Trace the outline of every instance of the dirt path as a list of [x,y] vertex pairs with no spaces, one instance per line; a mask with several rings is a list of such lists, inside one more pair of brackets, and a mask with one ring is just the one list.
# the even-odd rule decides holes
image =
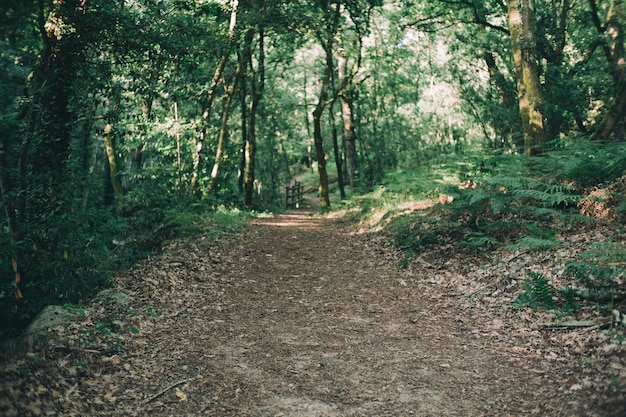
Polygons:
[[[510,416],[526,415],[551,416],[610,415],[604,410],[589,410],[587,401],[569,388],[577,381],[567,360],[547,360],[541,350],[550,342],[515,321],[520,319],[490,310],[466,295],[463,288],[440,284],[440,277],[449,272],[431,266],[409,271],[398,269],[395,251],[364,235],[358,235],[339,220],[315,217],[308,213],[291,212],[272,218],[254,220],[244,235],[212,243],[200,238],[171,245],[164,253],[116,279],[116,287],[133,298],[130,304],[101,301],[68,328],[54,328],[43,345],[20,363],[1,366],[0,415],[212,416]],[[441,253],[444,260],[453,254]]]

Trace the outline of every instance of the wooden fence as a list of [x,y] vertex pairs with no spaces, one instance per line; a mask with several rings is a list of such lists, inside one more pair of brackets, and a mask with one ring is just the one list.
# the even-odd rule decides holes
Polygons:
[[286,186],[286,209],[294,208],[298,208],[301,206],[302,202],[304,188],[300,182],[296,181],[293,185]]

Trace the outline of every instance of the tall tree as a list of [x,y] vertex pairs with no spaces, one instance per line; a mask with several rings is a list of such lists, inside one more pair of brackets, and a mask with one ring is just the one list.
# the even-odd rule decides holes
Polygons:
[[328,103],[328,98],[331,81],[334,68],[333,49],[335,38],[339,24],[341,9],[340,2],[332,3],[325,0],[320,3],[320,10],[323,17],[321,28],[317,34],[318,41],[321,43],[324,53],[324,66],[317,103],[312,113],[313,123],[313,132],[315,152],[318,165],[320,208],[323,210],[330,208],[329,182],[326,167],[326,154],[324,148],[324,144],[321,123],[323,112]]
[[509,0],[507,4],[509,28],[511,39],[514,70],[517,83],[518,99],[524,139],[524,147],[526,155],[533,155],[541,152],[542,147],[546,140],[544,128],[543,113],[543,98],[542,89],[539,78],[539,69],[537,47],[535,13],[535,5],[534,0]]
[[257,133],[256,123],[258,108],[263,95],[265,83],[265,35],[263,26],[258,28],[258,44],[257,67],[255,70],[252,55],[252,37],[253,31],[249,31],[250,35],[246,37],[244,48],[244,53],[249,73],[250,93],[251,98],[247,115],[248,119],[246,137],[244,149],[244,171],[243,175],[244,189],[244,205],[252,208],[253,202],[255,175],[255,164],[257,144],[256,131]]
[[598,126],[591,138],[596,140],[607,139],[614,131],[617,139],[624,140],[624,120],[626,116],[626,56],[624,44],[625,39],[624,30],[626,23],[626,15],[625,6],[623,0],[611,0],[605,24],[601,24],[598,14],[598,9],[595,0],[589,0],[591,7],[593,21],[599,33],[607,33],[609,37],[608,45],[605,48],[605,54],[609,63],[614,85],[614,96],[607,113]]
[[202,104],[202,126],[198,140],[195,145],[192,177],[191,184],[192,191],[196,190],[202,162],[203,151],[208,129],[208,125],[211,119],[211,113],[216,96],[218,92],[218,87],[222,79],[222,75],[225,68],[234,45],[236,41],[235,33],[239,8],[239,0],[232,0],[227,35],[227,41],[217,61],[210,83],[208,91],[204,97]]
[[216,191],[218,182],[218,177],[222,163],[226,156],[226,150],[229,133],[229,120],[231,112],[232,103],[242,76],[243,69],[241,63],[240,63],[231,79],[230,83],[226,90],[224,100],[221,118],[221,122],[216,151],[213,167],[211,171],[210,178],[207,188],[207,193],[211,194]]
[[337,67],[339,86],[338,94],[340,102],[343,127],[343,139],[344,143],[347,175],[350,186],[354,189],[357,165],[356,150],[356,138],[354,118],[353,99],[354,90],[353,85],[353,81],[359,70],[361,61],[362,51],[362,38],[357,29],[358,56],[351,71],[347,71],[348,62],[345,49],[341,46],[337,52]]

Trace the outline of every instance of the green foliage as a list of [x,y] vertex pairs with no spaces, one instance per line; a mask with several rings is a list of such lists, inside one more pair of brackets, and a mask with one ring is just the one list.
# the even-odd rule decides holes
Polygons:
[[539,308],[550,309],[554,308],[555,304],[555,291],[550,283],[543,274],[532,272],[528,272],[526,280],[521,284],[522,292],[514,302],[514,307],[529,307],[535,309]]
[[583,187],[588,187],[612,181],[622,176],[626,171],[626,146],[622,143],[610,144],[604,145],[586,141],[578,148],[574,148],[573,152],[575,156],[568,162],[564,163],[561,176],[565,179],[570,180]]
[[[283,186],[302,173],[295,164],[307,157],[311,139],[310,114],[320,77],[320,51],[312,46],[327,28],[334,9],[328,2],[240,2],[235,31],[229,34],[230,6],[223,2],[178,0],[150,2],[94,1],[72,10],[76,2],[59,2],[58,9],[39,10],[45,2],[14,2],[0,14],[0,109],[0,179],[4,219],[0,227],[0,317],[0,334],[24,324],[47,303],[75,303],[89,298],[116,270],[158,250],[164,240],[206,233],[213,238],[242,231],[247,214],[237,209],[243,199],[240,180],[249,98],[243,96],[261,88],[258,70],[260,41],[252,42],[253,65],[247,65],[227,124],[228,138],[214,193],[207,193],[224,106],[222,98],[235,74],[246,33],[263,27],[267,36],[265,93],[257,110],[256,131],[257,144],[254,210],[275,210],[283,206]],[[374,192],[352,202],[363,214],[383,210],[394,241],[411,255],[429,246],[461,241],[474,250],[507,246],[511,249],[544,250],[558,246],[557,232],[589,220],[576,213],[576,205],[586,189],[621,177],[626,169],[626,145],[598,143],[583,138],[561,137],[576,125],[588,126],[605,111],[598,103],[609,103],[614,91],[602,54],[594,54],[582,69],[568,66],[589,50],[588,40],[599,38],[582,1],[571,7],[565,47],[551,45],[560,26],[546,5],[537,5],[540,50],[566,50],[571,55],[559,60],[541,55],[549,136],[561,138],[548,143],[544,154],[533,159],[517,155],[519,119],[508,38],[502,30],[482,30],[465,22],[498,22],[503,10],[494,2],[402,2],[375,9],[382,1],[347,1],[337,38],[350,66],[363,51],[360,69],[350,90],[357,140],[357,184],[353,192]],[[568,273],[590,286],[609,287],[621,277],[606,253],[594,253],[569,266]],[[429,215],[401,216],[395,202],[424,198],[437,199],[441,192],[455,198],[452,203],[435,207]],[[61,39],[43,38],[37,15],[62,21]],[[124,196],[113,195],[109,157],[115,157]],[[112,126],[111,149],[102,147],[105,125]],[[215,87],[210,83],[223,56],[226,63]],[[328,143],[331,127],[324,122],[322,135]],[[485,68],[488,49],[495,66]],[[367,38],[361,52],[357,32]],[[500,151],[487,152],[479,146],[485,144]],[[335,157],[327,148],[330,169]],[[624,216],[626,202],[615,209]],[[209,110],[209,93],[216,93]]]
[[626,244],[615,242],[602,242],[591,244],[588,250],[583,253],[575,260],[568,262],[564,273],[576,280],[579,284],[593,292],[603,292],[614,293],[620,289],[618,283],[625,278],[626,270]]
[[530,236],[523,236],[517,240],[515,244],[507,246],[507,248],[513,251],[520,249],[523,249],[533,251],[543,251],[555,248],[561,245],[561,243],[557,241],[549,239],[543,239]]
[[425,217],[421,214],[414,214],[395,217],[391,221],[385,228],[385,233],[391,237],[396,246],[405,251],[408,259],[426,248],[451,242],[456,241],[459,237],[460,230],[455,222],[451,222],[438,219],[434,219]]
[[570,314],[578,310],[581,306],[580,298],[577,290],[571,287],[567,287],[559,290],[559,297],[563,300],[564,304],[560,307],[560,311],[564,314]]
[[[477,164],[475,171],[468,170],[466,177],[471,186],[460,188],[449,187],[447,193],[455,197],[453,204],[442,207],[449,217],[462,219],[467,244],[473,247],[480,247],[482,243],[491,248],[497,242],[512,249],[544,250],[556,247],[560,244],[554,237],[555,232],[570,229],[582,223],[591,223],[594,219],[579,215],[577,205],[581,198],[581,189],[573,184],[572,168],[578,166],[580,161],[587,159],[587,153],[578,153],[579,143],[572,144],[567,138],[558,143],[560,148],[546,152],[542,157],[532,158],[511,154],[497,154]],[[615,154],[619,145],[609,145],[610,150],[598,153],[598,159],[611,166],[615,160],[621,158],[621,154]],[[601,176],[602,181],[609,181],[613,176]]]

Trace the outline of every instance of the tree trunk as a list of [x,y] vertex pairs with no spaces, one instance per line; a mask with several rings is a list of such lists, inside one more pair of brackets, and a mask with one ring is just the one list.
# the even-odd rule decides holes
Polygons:
[[329,189],[328,175],[326,169],[326,160],[323,145],[323,139],[321,131],[321,117],[324,106],[319,103],[313,113],[314,141],[315,152],[318,164],[319,188],[320,207],[322,210],[330,208]]
[[193,193],[197,188],[202,162],[202,153],[204,146],[204,142],[207,135],[207,127],[210,122],[210,116],[213,103],[217,94],[217,89],[231,50],[234,39],[234,34],[237,18],[239,0],[233,0],[232,3],[228,37],[228,45],[219,59],[215,69],[202,111],[203,124],[195,149],[192,176],[190,186]]
[[491,80],[497,89],[500,95],[500,100],[502,105],[507,108],[512,106],[514,102],[511,96],[511,92],[507,85],[506,80],[504,76],[501,72],[497,64],[493,53],[489,51],[485,51],[483,54],[483,57],[487,66],[490,80]]
[[218,141],[218,145],[209,183],[207,187],[207,193],[212,194],[216,189],[219,170],[224,159],[228,136],[228,122],[233,99],[236,91],[238,81],[241,76],[241,67],[239,67],[235,76],[234,77],[230,86],[227,90],[224,106],[222,114],[220,131]]
[[326,103],[333,69],[332,46],[334,33],[329,33],[327,38],[323,45],[326,56],[325,68],[317,105],[312,113],[313,119],[313,132],[315,152],[318,165],[319,187],[320,209],[325,210],[330,208],[329,187],[328,176],[326,168],[326,157],[324,149],[321,125],[321,119]]
[[81,198],[81,211],[84,212],[87,208],[92,187],[93,181],[94,172],[98,164],[98,156],[100,145],[99,140],[94,140],[90,146],[91,150],[90,152],[88,166],[86,171],[84,175],[86,176],[86,180],[83,185],[83,190]]
[[607,24],[606,29],[611,39],[609,47],[609,59],[616,93],[607,114],[599,124],[591,138],[593,140],[602,140],[606,139],[613,133],[617,140],[624,140],[624,119],[626,116],[626,54],[624,46],[624,28],[623,21],[625,17],[623,9],[624,5],[622,0],[612,0],[607,17]]
[[[240,89],[240,97],[241,137],[241,149],[240,147],[241,154],[238,177],[238,187],[241,194],[245,195],[244,180],[244,175],[246,167],[246,149],[248,138],[248,119],[247,96],[247,76],[244,70],[241,77],[239,91]],[[243,56],[239,56],[239,59],[242,65],[246,65],[243,61]]]
[[[26,222],[30,216],[38,217],[44,213],[29,213],[29,202],[39,200],[43,203],[44,198],[35,190],[45,190],[49,193],[59,193],[64,177],[64,167],[70,153],[70,134],[74,116],[69,105],[72,94],[72,82],[75,78],[78,66],[82,59],[85,46],[82,42],[81,34],[86,30],[82,20],[86,6],[79,0],[59,1],[47,6],[43,0],[38,0],[38,29],[41,36],[42,46],[39,57],[39,61],[30,78],[28,89],[30,104],[28,120],[20,150],[19,163],[19,196],[17,211],[18,223]],[[73,28],[73,33],[64,33],[65,26]],[[34,186],[31,182],[38,182]]]
[[337,173],[338,181],[338,185],[340,193],[340,197],[342,200],[346,199],[346,195],[345,191],[343,173],[343,167],[342,160],[339,148],[338,135],[334,111],[334,102],[332,102],[329,107],[329,122],[332,134],[333,146],[335,162]]
[[337,58],[338,70],[338,75],[340,86],[339,97],[341,105],[341,111],[343,123],[343,140],[345,148],[346,168],[349,183],[351,188],[354,190],[357,164],[356,155],[356,137],[354,125],[352,94],[352,81],[359,68],[358,62],[348,76],[347,71],[347,61],[344,53],[340,51]]
[[546,140],[545,136],[542,110],[543,100],[541,87],[539,79],[539,74],[537,54],[535,12],[534,0],[508,0],[508,17],[512,48],[514,68],[517,84],[520,114],[522,122],[522,131],[524,138],[524,152],[528,155],[533,155],[541,153],[542,147]]
[[254,71],[252,65],[252,31],[250,31],[250,40],[246,42],[246,52],[247,56],[246,60],[251,70],[251,101],[248,114],[248,130],[244,153],[245,164],[244,175],[244,188],[245,192],[244,199],[244,205],[251,208],[253,204],[255,174],[255,163],[257,142],[256,141],[256,118],[258,107],[262,98],[265,84],[265,59],[264,32],[263,28],[259,28],[259,48],[257,60],[257,72]]
[[112,186],[116,200],[118,204],[123,196],[123,189],[119,174],[116,153],[115,147],[111,132],[112,128],[111,124],[107,124],[104,129],[103,135],[103,139],[109,164],[109,173]]
[[330,208],[329,189],[328,175],[326,169],[326,159],[323,144],[323,140],[321,126],[321,117],[324,109],[327,96],[332,68],[332,56],[329,64],[328,59],[328,55],[330,46],[326,45],[327,53],[327,62],[323,77],[322,84],[317,105],[312,113],[313,119],[313,133],[315,153],[318,164],[319,188],[320,207],[322,210]]
[[0,191],[10,234],[15,237],[17,233],[18,224],[17,217],[13,203],[11,193],[12,195],[12,188],[10,184],[9,168],[7,162],[7,153],[8,145],[6,136],[0,137]]
[[613,132],[618,124],[618,123],[623,122],[624,117],[626,117],[626,86],[624,86],[617,96],[616,96],[611,105],[608,112],[599,125],[591,137],[592,140],[606,140]]

